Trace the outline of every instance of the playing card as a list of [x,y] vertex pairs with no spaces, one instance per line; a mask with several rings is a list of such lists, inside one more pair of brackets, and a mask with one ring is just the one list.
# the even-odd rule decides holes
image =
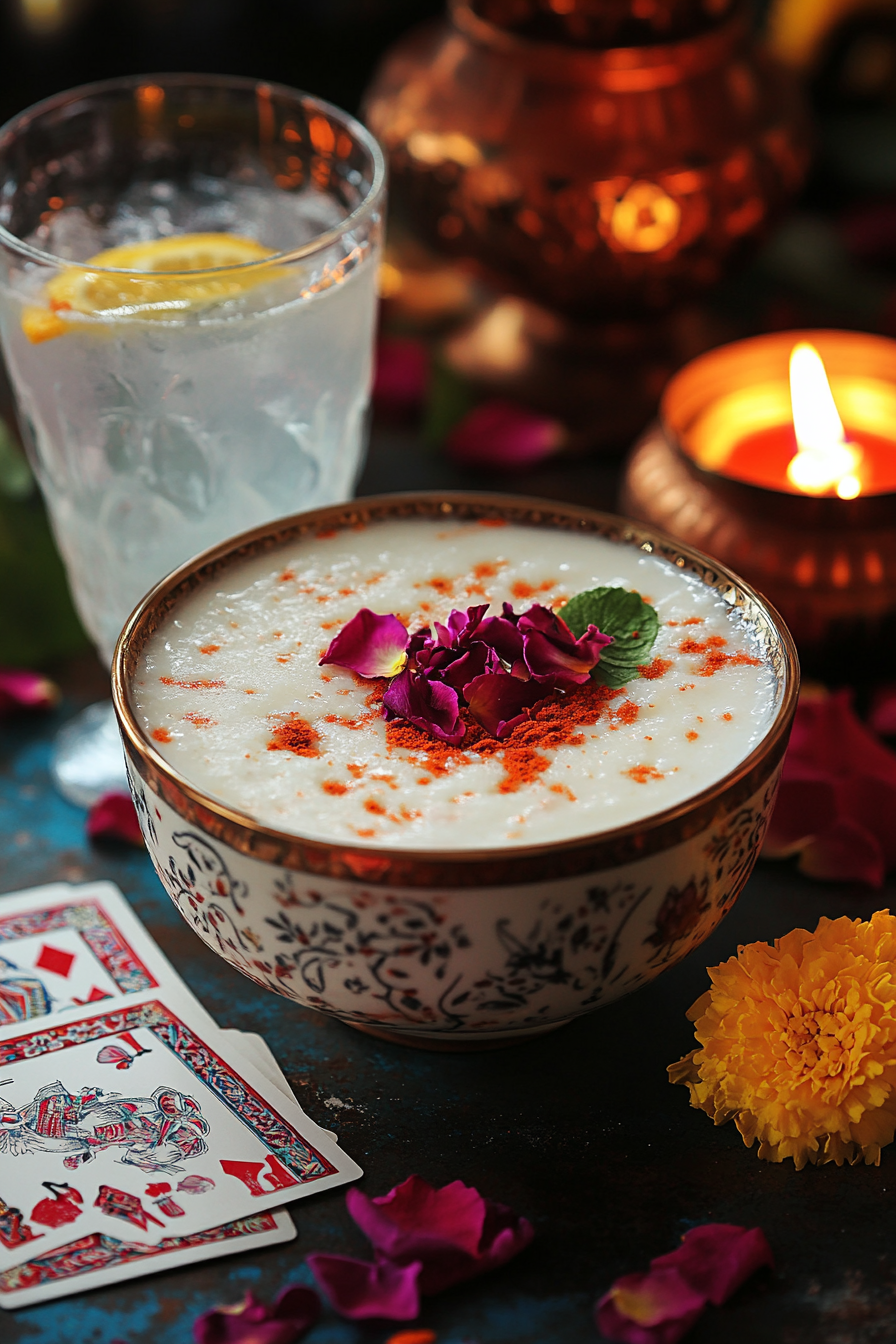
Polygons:
[[[55,884],[0,896],[0,1027],[158,988],[172,986],[191,997],[190,992],[130,908],[120,891],[110,881],[79,885]],[[194,998],[197,1009],[212,1026],[214,1021]]]
[[7,1210],[18,1211],[6,1233],[0,1216],[0,1270],[44,1255],[90,1233],[156,1245],[164,1239],[188,1237],[358,1177],[362,1171],[287,1095],[266,1079],[188,999],[169,992],[83,1007],[43,1022],[20,1024],[0,1030],[0,1198]]
[[[232,1040],[234,1046],[243,1057],[249,1059],[263,1076],[288,1098],[295,1101],[295,1096],[273,1053],[265,1040],[258,1033],[229,1029],[220,1029],[223,1036]],[[338,1143],[338,1137],[334,1131],[324,1129],[321,1131]]]
[[[13,1309],[119,1282],[129,1281],[136,1277],[243,1251],[254,1251],[265,1246],[294,1239],[296,1231],[292,1220],[284,1208],[242,1218],[232,1223],[187,1237],[169,1236],[155,1245],[97,1233],[88,1234],[49,1253],[0,1272],[0,1308]],[[0,1228],[5,1216],[0,1212]]]

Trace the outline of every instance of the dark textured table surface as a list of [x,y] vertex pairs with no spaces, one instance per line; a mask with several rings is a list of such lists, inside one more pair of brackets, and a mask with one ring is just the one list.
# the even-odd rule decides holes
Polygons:
[[[55,795],[48,778],[49,745],[60,721],[98,690],[96,676],[70,669],[67,698],[55,717],[4,726],[0,759],[0,891],[54,881],[115,880],[176,968],[223,1026],[262,1032],[311,1117],[333,1130],[365,1170],[363,1189],[382,1194],[413,1171],[437,1185],[459,1178],[530,1217],[537,1229],[534,1244],[510,1266],[425,1302],[419,1324],[437,1330],[439,1344],[573,1344],[597,1339],[592,1305],[616,1275],[645,1267],[695,1223],[722,1221],[763,1227],[777,1257],[777,1272],[762,1271],[722,1309],[710,1308],[689,1337],[694,1343],[883,1344],[896,1336],[896,1149],[885,1150],[881,1168],[808,1168],[760,1163],[731,1125],[717,1129],[666,1081],[665,1066],[692,1047],[685,1010],[707,986],[705,967],[734,953],[739,943],[782,935],[796,925],[813,927],[822,914],[867,916],[894,896],[809,882],[787,866],[759,865],[731,914],[702,948],[646,988],[539,1041],[492,1053],[443,1055],[383,1044],[257,988],[208,951],[179,918],[142,851],[92,847],[84,837],[84,814]],[[247,1288],[269,1299],[285,1282],[309,1280],[302,1258],[312,1248],[368,1256],[367,1244],[346,1214],[342,1190],[293,1205],[299,1239],[282,1246],[159,1274],[0,1317],[2,1344],[112,1344],[189,1344],[193,1317],[215,1304],[236,1301]],[[448,483],[437,466],[415,456],[408,441],[383,439],[364,484],[390,488]],[[584,466],[524,483],[529,490],[608,505],[613,471]],[[398,1326],[347,1323],[326,1311],[308,1344],[382,1344]]]

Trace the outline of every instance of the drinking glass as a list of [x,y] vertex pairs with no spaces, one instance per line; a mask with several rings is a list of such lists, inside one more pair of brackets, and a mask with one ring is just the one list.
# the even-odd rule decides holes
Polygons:
[[[81,619],[107,664],[124,621],[148,588],[191,555],[238,532],[285,514],[350,497],[365,448],[385,187],[384,159],[374,138],[346,113],[303,92],[246,79],[177,74],[113,80],[64,92],[17,115],[0,132],[0,338],[16,398],[23,438],[42,489]],[[124,778],[117,732],[105,703],[67,726],[57,743],[54,778],[66,795],[84,806]]]

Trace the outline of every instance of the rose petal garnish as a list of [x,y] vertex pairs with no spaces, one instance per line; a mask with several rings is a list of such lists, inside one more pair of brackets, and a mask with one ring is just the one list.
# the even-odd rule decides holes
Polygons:
[[393,679],[383,697],[383,703],[386,719],[403,718],[436,737],[452,745],[457,745],[464,737],[465,727],[460,718],[458,693],[451,687],[406,668]]
[[19,710],[45,710],[53,708],[58,703],[61,694],[58,686],[47,678],[38,673],[26,669],[0,668],[0,715]]
[[587,682],[593,669],[599,661],[602,649],[614,642],[612,636],[602,635],[595,625],[589,625],[585,633],[577,640],[565,622],[553,612],[540,605],[535,605],[520,616],[517,628],[524,638],[523,657],[531,675],[538,680],[549,681],[560,689]]
[[371,1199],[356,1188],[347,1191],[346,1202],[350,1214],[379,1254],[398,1264],[420,1264],[419,1288],[423,1294],[432,1294],[508,1262],[531,1242],[535,1232],[528,1220],[513,1213],[508,1207],[484,1199],[477,1190],[457,1181],[437,1190],[415,1174],[384,1196]]
[[472,716],[489,734],[500,739],[506,736],[520,723],[529,717],[529,710],[550,693],[550,689],[536,680],[523,681],[508,673],[496,672],[477,676],[462,689]]
[[783,771],[782,780],[764,852],[769,857],[800,853],[799,868],[808,875],[826,880],[857,881],[880,887],[886,871],[896,866],[896,830],[891,821],[896,812],[896,755],[875,738],[855,715],[848,690],[831,695],[814,695],[800,699]]
[[503,603],[503,615],[484,618],[477,630],[477,639],[491,647],[504,662],[511,666],[523,657],[523,637],[518,628],[518,618],[509,604]]
[[422,1267],[418,1261],[400,1265],[382,1258],[373,1264],[342,1255],[311,1253],[305,1259],[319,1287],[339,1314],[350,1319],[383,1318],[393,1320],[414,1320],[420,1312],[420,1296],[418,1281]]
[[676,1250],[653,1259],[648,1273],[621,1276],[598,1303],[594,1315],[600,1331],[606,1338],[631,1344],[676,1344],[691,1328],[709,1301],[720,1306],[761,1266],[773,1267],[773,1256],[762,1230],[723,1224],[706,1224],[689,1230]]
[[454,426],[445,440],[446,453],[456,462],[462,465],[501,471],[517,471],[529,468],[548,458],[562,446],[566,433],[560,423],[516,404],[496,399],[476,407]]
[[90,809],[86,823],[86,832],[90,839],[110,839],[126,842],[142,848],[144,843],[136,810],[130,794],[122,792],[111,792],[102,796]]
[[380,615],[364,608],[351,618],[330,643],[318,665],[335,664],[368,678],[381,677],[391,678],[400,673],[406,662],[409,637],[407,629],[394,614]]
[[193,1324],[193,1344],[293,1344],[316,1323],[321,1311],[320,1299],[313,1289],[298,1285],[290,1285],[283,1289],[270,1307],[257,1298],[251,1291],[247,1291],[242,1303],[233,1306],[215,1308],[200,1315]]

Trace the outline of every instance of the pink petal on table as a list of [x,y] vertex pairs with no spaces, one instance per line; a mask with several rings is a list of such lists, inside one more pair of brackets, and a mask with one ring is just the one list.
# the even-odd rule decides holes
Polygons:
[[535,680],[523,681],[512,675],[502,672],[490,672],[477,676],[462,688],[472,717],[489,733],[499,739],[508,735],[514,727],[528,718],[530,709],[550,693],[550,689]]
[[879,889],[885,881],[886,867],[883,851],[878,839],[864,826],[846,817],[841,817],[830,829],[814,837],[801,852],[798,867],[805,875],[826,881],[859,882]]
[[764,1234],[758,1227],[750,1228],[725,1224],[704,1224],[687,1231],[679,1248],[651,1260],[651,1274],[660,1269],[673,1268],[698,1292],[716,1305],[721,1305],[762,1266],[774,1268],[772,1251]]
[[282,1289],[270,1308],[251,1292],[247,1292],[242,1303],[229,1307],[219,1307],[204,1313],[194,1321],[193,1328],[194,1344],[292,1344],[313,1326],[319,1317],[321,1306],[319,1296],[311,1289],[297,1284]]
[[457,745],[464,737],[465,727],[459,716],[459,701],[457,692],[451,687],[405,668],[389,685],[382,702],[387,719],[402,718],[450,745]]
[[421,1268],[419,1261],[400,1266],[382,1258],[373,1264],[345,1256],[312,1252],[305,1258],[319,1286],[337,1312],[350,1319],[383,1318],[393,1320],[413,1320],[420,1312],[420,1296],[418,1284]]
[[379,615],[364,607],[351,618],[331,642],[324,655],[319,661],[319,665],[335,664],[368,678],[396,676],[405,665],[409,637],[407,629],[397,617],[391,614]]
[[355,1188],[347,1192],[346,1203],[350,1214],[380,1254],[397,1263],[421,1263],[420,1292],[431,1294],[506,1263],[530,1243],[535,1233],[530,1223],[507,1207],[484,1199],[476,1190],[457,1181],[437,1190],[417,1176],[412,1176],[385,1196],[371,1199]]
[[772,816],[763,846],[763,856],[770,858],[784,858],[802,850],[818,832],[827,829],[835,823],[837,814],[836,790],[833,782],[816,772],[798,776],[792,768],[789,777],[782,780]]
[[561,423],[510,402],[494,399],[477,407],[466,415],[448,434],[445,444],[447,455],[460,465],[502,471],[521,471],[532,467],[554,454],[563,444],[565,432]]
[[90,809],[86,823],[86,833],[92,839],[112,839],[127,842],[142,848],[144,843],[136,810],[130,795],[122,792],[111,792],[102,796]]
[[595,1309],[595,1321],[601,1333],[608,1339],[626,1344],[675,1344],[690,1330],[705,1308],[707,1297],[692,1287],[675,1268],[650,1271],[644,1274],[629,1274],[617,1279],[608,1293],[599,1300]]
[[27,710],[46,710],[55,707],[60,698],[59,688],[47,678],[36,672],[25,669],[7,668],[0,668],[0,715],[22,709]]
[[873,731],[883,736],[896,736],[896,685],[891,684],[878,688],[873,695],[867,723]]
[[372,394],[373,403],[378,410],[394,414],[406,414],[417,409],[426,397],[430,380],[430,360],[429,351],[422,341],[409,337],[383,336],[377,342],[375,372]]

